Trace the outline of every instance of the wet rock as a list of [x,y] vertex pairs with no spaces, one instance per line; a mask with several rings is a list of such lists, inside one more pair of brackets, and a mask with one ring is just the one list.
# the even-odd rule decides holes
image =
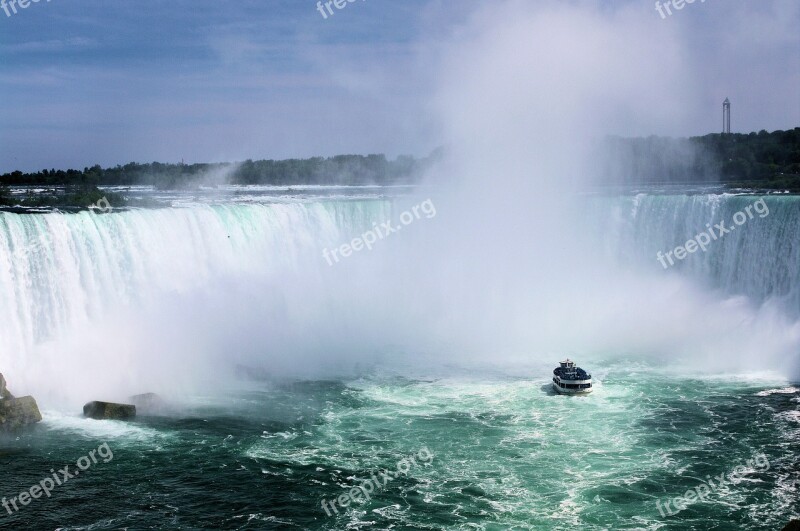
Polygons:
[[6,381],[3,375],[0,373],[0,400],[10,399],[14,398],[12,394],[8,391]]
[[780,531],[800,531],[800,520],[792,520]]
[[86,404],[83,408],[83,412],[85,417],[97,420],[129,420],[135,418],[136,414],[136,406],[131,404],[123,404],[99,401],[93,401]]
[[34,398],[30,396],[16,398],[6,398],[0,401],[0,431],[10,432],[18,430],[24,427],[41,421],[42,417],[37,404]]

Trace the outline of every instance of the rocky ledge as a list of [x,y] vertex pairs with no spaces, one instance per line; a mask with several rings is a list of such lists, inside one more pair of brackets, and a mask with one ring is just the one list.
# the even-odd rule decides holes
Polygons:
[[2,374],[0,374],[0,432],[9,432],[16,431],[24,427],[41,421],[42,417],[37,404],[34,398],[30,396],[16,398],[8,391],[6,381]]
[[86,404],[83,408],[84,416],[96,420],[129,420],[135,418],[136,414],[136,406],[129,404],[123,404],[99,401],[93,401]]

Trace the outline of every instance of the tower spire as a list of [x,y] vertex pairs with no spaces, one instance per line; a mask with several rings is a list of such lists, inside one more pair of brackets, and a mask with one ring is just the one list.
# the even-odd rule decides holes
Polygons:
[[730,100],[726,97],[723,103],[723,134],[731,134],[730,123],[730,119],[731,105]]

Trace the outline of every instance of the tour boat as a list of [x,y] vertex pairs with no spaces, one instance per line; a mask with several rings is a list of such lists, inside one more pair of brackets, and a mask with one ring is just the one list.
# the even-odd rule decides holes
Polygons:
[[582,394],[589,394],[592,390],[592,386],[591,375],[587,373],[581,368],[576,366],[574,362],[567,358],[565,361],[560,362],[560,366],[553,370],[553,387],[558,393],[571,395]]

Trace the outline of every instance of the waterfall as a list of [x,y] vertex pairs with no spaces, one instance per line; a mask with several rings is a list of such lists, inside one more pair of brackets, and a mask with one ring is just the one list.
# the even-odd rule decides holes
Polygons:
[[[634,263],[653,270],[665,270],[657,258],[657,252],[665,253],[685,244],[702,232],[714,231],[714,237],[720,232],[713,227],[722,222],[730,232],[718,237],[706,246],[706,251],[699,250],[672,264],[664,260],[669,271],[699,280],[729,295],[743,294],[760,303],[770,299],[781,302],[793,315],[800,315],[800,196],[774,196],[760,197],[737,195],[700,194],[692,195],[653,195],[641,194],[632,197],[594,198],[590,201],[595,238],[603,240],[608,256],[622,263]],[[736,212],[743,212],[760,199],[767,208],[761,215],[751,209],[752,214],[738,227],[732,220]]]
[[[0,367],[22,385],[45,393],[65,373],[72,382],[107,393],[158,390],[151,376],[158,372],[169,385],[177,385],[176,377],[204,367],[208,378],[225,362],[233,365],[265,360],[269,369],[371,361],[385,344],[422,352],[457,339],[466,346],[447,354],[462,357],[471,344],[476,350],[509,347],[503,341],[516,339],[518,351],[532,351],[539,340],[538,353],[587,348],[669,352],[689,356],[700,350],[715,359],[738,343],[740,358],[754,359],[754,352],[769,351],[772,361],[794,351],[800,335],[800,199],[792,196],[766,196],[769,215],[757,216],[665,270],[656,258],[724,219],[730,227],[733,215],[757,201],[757,196],[695,195],[587,196],[577,225],[584,226],[602,255],[603,269],[584,262],[571,273],[569,264],[550,263],[554,257],[540,254],[538,272],[528,272],[524,254],[509,274],[489,276],[483,273],[516,253],[497,257],[476,247],[473,261],[450,258],[464,240],[448,239],[460,222],[440,225],[436,245],[414,246],[415,238],[427,229],[414,227],[373,249],[332,267],[322,259],[322,249],[337,247],[399,211],[396,198],[260,204],[194,205],[182,208],[132,210],[110,213],[0,214]],[[729,316],[716,315],[730,297],[745,297],[752,309],[771,305],[768,313],[737,306]],[[678,279],[686,296],[676,305],[670,282]],[[727,332],[732,317],[748,324],[734,337]],[[699,326],[706,315],[714,324]],[[518,244],[529,245],[529,233]],[[147,387],[133,385],[147,379]]]

